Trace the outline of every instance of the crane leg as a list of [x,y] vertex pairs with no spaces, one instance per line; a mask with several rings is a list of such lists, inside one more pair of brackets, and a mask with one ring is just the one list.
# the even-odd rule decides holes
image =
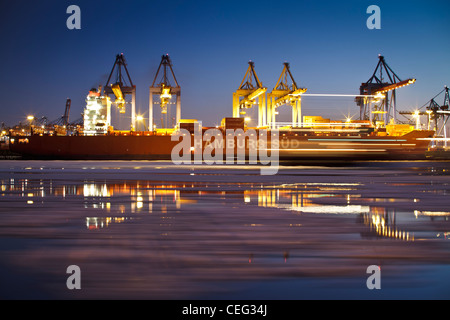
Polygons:
[[239,103],[238,99],[239,99],[237,95],[235,94],[233,94],[233,117],[237,118],[238,116],[239,118]]
[[149,131],[153,131],[153,95],[150,88],[149,101],[149,126],[148,124]]
[[181,102],[180,95],[181,94],[177,93],[176,98],[176,124],[177,126],[181,118]]
[[136,122],[136,112],[135,105],[136,93],[133,89],[132,96],[132,101],[131,118],[131,130],[134,131],[136,127],[135,128]]
[[297,125],[297,108],[296,101],[292,106],[292,127],[296,127]]

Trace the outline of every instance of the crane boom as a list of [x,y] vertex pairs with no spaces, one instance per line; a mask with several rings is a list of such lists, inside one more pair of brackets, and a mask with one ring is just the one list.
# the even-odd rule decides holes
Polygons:
[[68,98],[66,102],[65,113],[64,111],[63,121],[63,125],[66,125],[66,127],[69,123],[70,105],[71,107],[71,99]]

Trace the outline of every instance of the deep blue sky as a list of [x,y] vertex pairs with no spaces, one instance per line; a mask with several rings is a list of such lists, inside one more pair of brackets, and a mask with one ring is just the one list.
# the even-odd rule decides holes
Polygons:
[[[10,125],[23,121],[28,113],[56,120],[64,111],[66,98],[72,98],[71,120],[78,118],[84,107],[86,94],[90,88],[105,83],[117,53],[124,53],[132,79],[137,87],[137,109],[147,113],[148,105],[148,88],[152,82],[162,55],[169,52],[182,92],[182,118],[199,118],[205,125],[213,125],[232,112],[232,93],[239,86],[250,60],[254,61],[257,74],[269,91],[273,89],[285,61],[290,63],[292,73],[298,84],[308,88],[308,93],[327,93],[358,94],[360,83],[369,80],[378,61],[378,54],[384,55],[387,62],[400,78],[417,77],[416,84],[398,90],[398,110],[410,110],[423,105],[446,85],[450,85],[450,2],[446,0],[414,1],[311,1],[237,1],[233,0],[185,1],[115,1],[76,0],[66,1],[8,1],[2,0],[0,13],[1,67],[0,76],[0,121]],[[315,99],[304,97],[303,102],[303,114],[331,116],[338,118],[347,113],[358,114],[358,109],[352,99]],[[369,30],[366,26],[367,6],[375,4],[381,7],[381,30]],[[81,30],[68,30],[66,8],[74,3],[81,8]]]

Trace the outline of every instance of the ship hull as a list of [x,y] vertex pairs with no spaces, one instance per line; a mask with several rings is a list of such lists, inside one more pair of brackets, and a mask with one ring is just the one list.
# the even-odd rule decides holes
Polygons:
[[358,136],[328,136],[324,135],[300,137],[284,136],[280,136],[279,145],[280,159],[287,159],[291,160],[302,159],[365,159],[369,160],[386,159],[397,159],[401,160],[416,159],[426,159],[425,154],[428,149],[429,140],[420,140],[432,137],[435,132],[422,130],[418,131],[415,130],[402,136],[372,136],[368,135]]
[[[14,143],[10,144],[10,151],[20,154],[23,158],[34,159],[100,160],[171,160],[172,149],[180,142],[172,140],[170,135],[144,135],[130,134],[131,135],[79,136],[65,136],[35,135],[27,137],[16,137]],[[393,137],[387,136],[356,135],[352,136],[301,135],[288,132],[280,132],[277,150],[279,159],[293,160],[324,159],[336,160],[345,159],[426,159],[425,154],[428,148],[429,141],[424,139],[433,136],[433,131],[414,131],[407,134]]]
[[120,136],[109,135],[101,136],[64,136],[37,135],[28,137],[28,142],[20,142],[20,138],[16,143],[10,144],[10,150],[23,156],[23,158],[34,159],[52,159],[75,160],[168,160],[175,142],[172,142],[170,136],[138,136],[134,135]]

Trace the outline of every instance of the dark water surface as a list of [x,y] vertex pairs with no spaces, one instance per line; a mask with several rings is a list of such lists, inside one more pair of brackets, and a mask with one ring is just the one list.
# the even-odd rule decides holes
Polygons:
[[[450,299],[450,162],[365,162],[336,166],[282,166],[276,176],[261,176],[258,167],[232,166],[176,166],[169,162],[125,161],[96,162],[84,161],[0,161],[0,299],[342,299]],[[75,264],[81,269],[81,290],[68,290],[66,268]],[[369,265],[378,265],[381,271],[381,289],[369,290],[366,285]]]

